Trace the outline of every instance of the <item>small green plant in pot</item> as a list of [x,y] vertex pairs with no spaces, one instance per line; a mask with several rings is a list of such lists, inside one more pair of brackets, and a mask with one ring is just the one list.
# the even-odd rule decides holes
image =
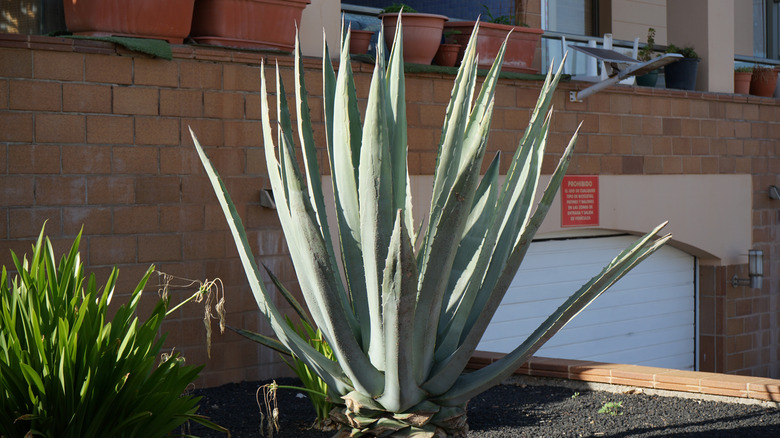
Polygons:
[[665,75],[666,87],[669,88],[687,90],[695,90],[696,86],[696,76],[700,59],[694,48],[690,46],[681,48],[673,44],[669,44],[665,53],[676,53],[681,54],[683,58],[664,67]]
[[[639,50],[637,57],[638,61],[646,62],[651,60],[656,57],[654,50],[656,29],[649,27],[648,32],[646,45]],[[658,69],[654,70],[641,76],[636,76],[636,81],[637,85],[651,87],[655,87],[658,79]]]
[[753,66],[743,66],[734,68],[734,94],[749,94],[750,90],[750,86],[753,70]]
[[[278,66],[276,80],[276,119],[272,128],[265,68],[261,70],[262,131],[269,174],[280,220],[308,309],[338,361],[323,356],[286,324],[265,286],[235,206],[200,144],[194,142],[229,224],[255,298],[280,342],[328,383],[328,392],[336,406],[331,414],[344,436],[467,436],[466,405],[470,398],[503,381],[583,308],[671,237],[659,237],[660,226],[634,243],[572,295],[515,350],[481,370],[465,373],[465,368],[518,269],[557,192],[570,160],[576,136],[570,141],[540,198],[536,197],[551,117],[548,111],[561,73],[549,74],[503,182],[499,179],[499,157],[495,157],[481,176],[503,47],[477,93],[476,25],[457,74],[446,111],[433,182],[430,212],[419,233],[412,214],[407,156],[407,136],[404,75],[400,22],[388,61],[378,53],[362,124],[348,52],[342,48],[338,74],[334,71],[326,46],[323,58],[323,89],[325,131],[336,215],[337,240],[331,239],[310,115],[300,52],[295,63],[295,106],[298,140],[302,148],[303,166],[297,164],[292,119]],[[349,47],[348,33],[341,47]]]
[[113,269],[103,290],[97,287],[94,275],[85,277],[78,251],[81,234],[77,236],[68,254],[57,263],[50,241],[44,238],[43,229],[33,248],[32,257],[20,259],[12,253],[16,275],[10,278],[4,266],[0,278],[0,418],[0,436],[8,438],[40,436],[55,438],[79,437],[163,437],[191,419],[213,429],[228,432],[196,414],[199,397],[184,395],[185,390],[194,381],[202,367],[186,366],[177,354],[159,356],[165,337],[158,334],[167,312],[167,300],[159,300],[146,321],[141,323],[135,313],[144,287],[153,270],[151,266],[131,295],[128,303],[119,307],[112,319],[108,320],[108,308],[114,295],[118,271]]

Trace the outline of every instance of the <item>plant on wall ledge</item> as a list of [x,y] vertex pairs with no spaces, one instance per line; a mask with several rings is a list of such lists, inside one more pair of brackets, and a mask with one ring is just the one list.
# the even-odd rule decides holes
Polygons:
[[430,211],[425,227],[417,233],[412,215],[408,169],[405,93],[400,23],[388,62],[379,47],[362,125],[348,52],[349,34],[343,37],[339,73],[334,72],[326,45],[323,58],[323,81],[325,130],[336,213],[337,243],[331,239],[299,49],[295,65],[295,105],[298,139],[302,149],[303,167],[297,162],[292,118],[277,66],[275,130],[269,114],[269,85],[261,69],[262,126],[268,170],[280,219],[308,309],[338,361],[326,359],[286,324],[264,284],[235,206],[197,139],[195,145],[227,219],[258,306],[267,317],[280,342],[328,383],[329,396],[337,405],[330,415],[341,425],[341,436],[467,436],[466,405],[470,398],[501,382],[596,297],[667,241],[671,236],[657,238],[662,225],[635,242],[575,292],[513,352],[475,373],[463,371],[528,250],[530,244],[551,205],[570,160],[576,135],[564,152],[540,200],[536,196],[551,116],[548,110],[561,74],[549,75],[502,184],[498,177],[498,155],[481,176],[503,48],[477,94],[477,57],[474,30],[452,90],[439,145]]

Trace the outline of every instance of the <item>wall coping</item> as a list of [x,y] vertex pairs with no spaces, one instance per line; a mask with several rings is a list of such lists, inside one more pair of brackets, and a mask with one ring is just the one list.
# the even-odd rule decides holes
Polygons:
[[[146,57],[148,56],[131,51],[111,42],[36,35],[0,34],[0,48],[17,48],[35,50],[47,50],[67,52]],[[295,59],[290,55],[284,53],[260,50],[239,49],[214,46],[187,44],[173,45],[171,47],[173,59],[190,59],[217,62],[227,62],[258,65],[262,63],[278,62],[280,66],[292,67]],[[609,92],[660,97],[670,97],[749,104],[780,106],[780,99],[739,94],[643,87],[616,85],[608,88]],[[559,84],[559,89],[570,90],[581,90],[593,84],[588,82],[572,81]],[[373,64],[353,60],[353,70],[370,73],[373,69]],[[309,68],[318,68],[321,64],[321,58],[304,57],[304,64]],[[410,72],[411,75],[449,77],[454,74],[438,72]],[[502,81],[526,83],[539,82],[534,80],[502,77]],[[587,105],[587,100],[583,103],[570,103],[574,105]]]
[[[633,365],[539,357],[534,356],[515,371],[515,375],[539,377],[547,377],[597,383],[603,383],[703,395],[723,396],[762,401],[780,402],[780,379],[694,371],[688,371]],[[502,358],[506,354],[482,351],[478,351],[473,354],[468,366],[469,369],[480,369]]]

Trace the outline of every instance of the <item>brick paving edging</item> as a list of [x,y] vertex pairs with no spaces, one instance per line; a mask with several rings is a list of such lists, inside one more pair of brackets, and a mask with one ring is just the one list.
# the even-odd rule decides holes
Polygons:
[[[732,397],[768,401],[780,402],[780,380],[761,377],[745,376],[706,372],[687,371],[623,364],[617,364],[579,360],[572,360],[538,357],[534,357],[514,371],[516,375],[557,378],[589,382],[602,383],[708,395]],[[505,356],[500,353],[476,351],[469,363],[469,369],[479,369]]]

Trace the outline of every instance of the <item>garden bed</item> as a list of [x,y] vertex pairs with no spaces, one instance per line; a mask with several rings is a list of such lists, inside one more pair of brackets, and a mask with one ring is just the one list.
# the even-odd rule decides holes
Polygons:
[[[780,413],[777,408],[759,404],[746,404],[744,399],[722,397],[712,400],[659,395],[648,389],[603,385],[600,390],[588,389],[583,382],[535,377],[515,377],[471,400],[468,410],[469,437],[571,437],[588,436],[631,437],[669,436],[746,437],[780,437]],[[203,396],[200,412],[231,430],[232,437],[259,437],[260,414],[255,399],[257,388],[266,382],[245,382],[194,391],[196,395]],[[309,429],[315,415],[308,400],[300,391],[279,390],[278,397],[280,431],[274,437],[330,437],[334,432],[320,432]],[[191,431],[193,435],[204,437],[225,436],[193,426]],[[278,384],[296,384],[294,379],[279,379]]]

